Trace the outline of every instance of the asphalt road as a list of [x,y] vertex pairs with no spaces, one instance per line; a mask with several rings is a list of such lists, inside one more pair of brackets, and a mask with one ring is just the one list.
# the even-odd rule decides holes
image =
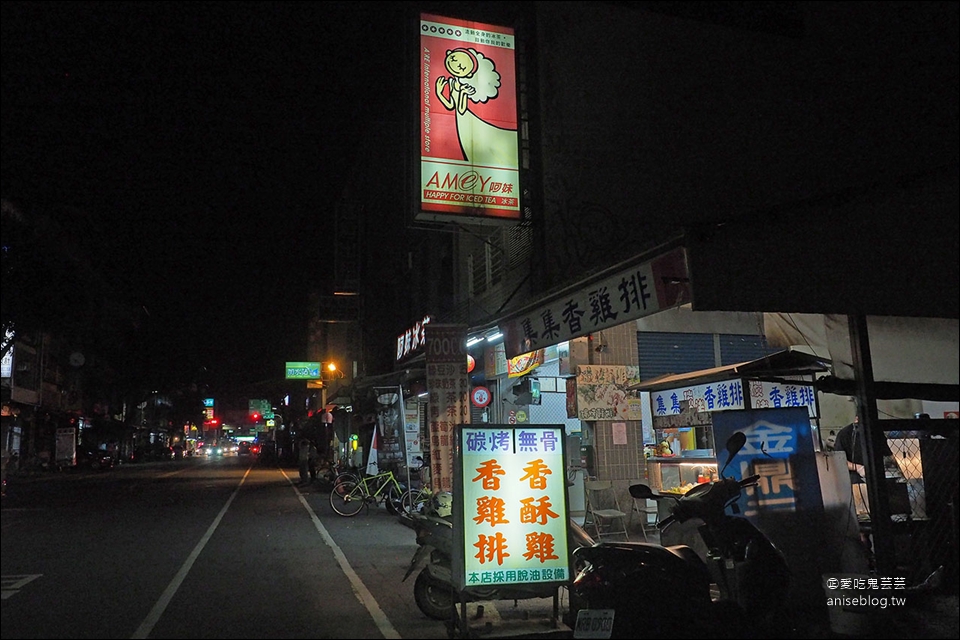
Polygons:
[[[101,472],[53,473],[33,478],[12,477],[2,512],[2,638],[448,638],[447,625],[423,616],[413,600],[413,578],[401,581],[416,548],[415,533],[379,505],[348,519],[337,515],[330,508],[326,486],[300,487],[296,470],[262,465],[247,456],[132,464]],[[491,628],[509,622],[513,601],[488,607],[476,623]],[[523,616],[538,625],[539,612],[552,603],[523,603]]]
[[[132,464],[101,472],[51,473],[29,478],[13,476],[2,503],[0,636],[4,640],[16,638],[425,638],[450,638],[446,624],[424,616],[415,605],[412,578],[401,581],[416,548],[415,533],[379,505],[348,519],[335,514],[328,503],[329,486],[298,487],[297,469],[262,466],[248,456]],[[781,638],[956,638],[959,631],[955,588],[949,596],[916,595],[910,607],[884,614],[851,634],[838,633],[818,621],[785,630]],[[568,628],[552,628],[552,600],[482,602],[482,617],[473,603],[468,610],[472,637],[573,637]],[[567,608],[565,589],[559,591],[561,612]]]

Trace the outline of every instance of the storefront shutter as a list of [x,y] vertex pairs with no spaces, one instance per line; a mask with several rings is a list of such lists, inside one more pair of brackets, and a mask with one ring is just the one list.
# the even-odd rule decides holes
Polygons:
[[781,350],[767,344],[764,336],[749,335],[720,334],[719,338],[721,361],[720,365],[725,366],[753,360],[761,358]]
[[713,334],[658,332],[638,332],[638,350],[641,381],[667,374],[678,374],[716,367]]

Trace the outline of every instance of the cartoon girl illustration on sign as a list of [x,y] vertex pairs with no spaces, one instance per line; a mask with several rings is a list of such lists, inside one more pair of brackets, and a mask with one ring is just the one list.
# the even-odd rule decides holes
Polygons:
[[469,101],[484,103],[498,96],[500,84],[500,76],[492,60],[472,48],[456,48],[446,52],[444,67],[452,76],[438,76],[436,83],[436,95],[443,106],[450,111],[455,111],[458,135],[464,158],[473,165],[479,165],[516,168],[518,159],[517,131],[498,127],[480,118],[471,111]]

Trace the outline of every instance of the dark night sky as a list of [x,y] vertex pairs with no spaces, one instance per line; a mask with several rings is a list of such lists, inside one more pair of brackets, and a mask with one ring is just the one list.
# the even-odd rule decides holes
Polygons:
[[283,361],[301,359],[308,288],[331,284],[318,259],[333,230],[330,220],[356,152],[364,118],[376,108],[381,90],[376,45],[399,42],[402,3],[39,2],[2,2],[2,196],[26,213],[50,216],[77,230],[78,241],[129,298],[143,302],[150,314],[151,342],[159,359],[149,364],[179,377],[206,367],[212,381],[256,381],[282,376]]

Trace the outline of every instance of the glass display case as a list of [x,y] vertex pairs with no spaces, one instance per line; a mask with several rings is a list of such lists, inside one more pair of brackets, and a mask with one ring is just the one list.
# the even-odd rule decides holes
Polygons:
[[677,493],[681,495],[699,483],[711,481],[717,479],[717,462],[715,456],[691,456],[651,457],[647,461],[651,489],[659,493]]

